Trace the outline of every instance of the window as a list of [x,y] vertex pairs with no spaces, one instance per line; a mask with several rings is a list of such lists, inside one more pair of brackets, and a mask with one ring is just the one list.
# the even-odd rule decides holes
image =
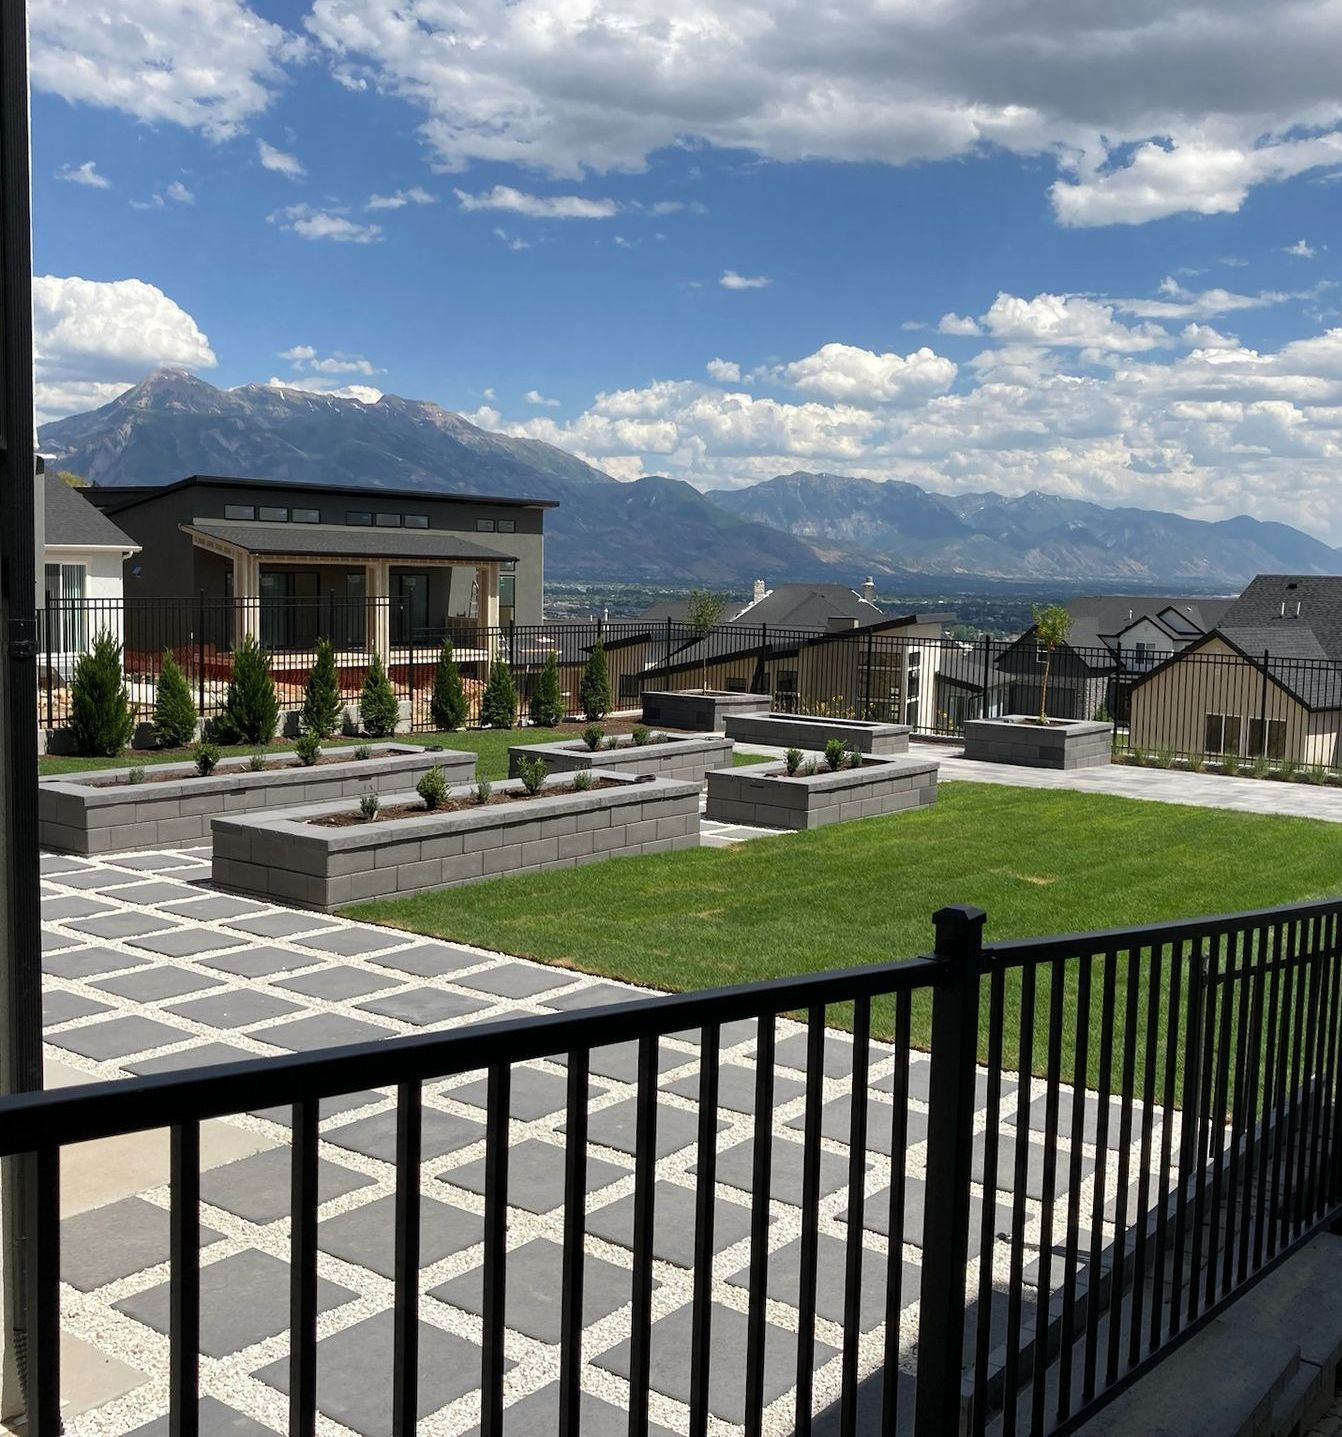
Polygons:
[[346,524],[353,526],[372,526],[372,514],[368,511],[347,511],[345,518]]
[[224,510],[224,517],[228,520],[249,521],[255,519],[256,515],[255,506],[239,504],[226,504]]
[[501,533],[514,533],[516,530],[516,524],[515,520],[507,519],[501,519],[497,521],[497,531]]
[[424,530],[429,528],[428,516],[419,514],[407,514],[403,516],[404,527],[412,529],[419,529]]
[[514,574],[500,574],[498,582],[499,612],[499,624],[505,626],[515,621],[516,604],[515,591],[516,579]]
[[402,527],[402,514],[382,511],[376,514],[375,518],[376,526],[381,527]]
[[477,519],[475,526],[477,532],[495,532],[495,521],[491,519]]
[[87,647],[86,570],[83,564],[50,563],[44,566],[44,584],[47,609],[46,619],[52,626],[47,641],[54,652],[69,654],[82,653]]
[[261,506],[258,512],[258,516],[262,521],[281,522],[287,522],[289,518],[289,511],[287,507],[267,506]]
[[317,509],[303,508],[294,508],[291,513],[292,521],[296,523],[306,523],[315,524],[320,522],[320,513]]
[[1270,758],[1280,759],[1285,756],[1286,722],[1280,719],[1270,719],[1266,721],[1266,746],[1264,742],[1264,721],[1254,717],[1249,724],[1249,754],[1254,757],[1263,756]]
[[1206,714],[1205,722],[1204,749],[1209,754],[1231,754],[1238,755],[1241,751],[1240,745],[1241,733],[1241,718],[1236,715]]

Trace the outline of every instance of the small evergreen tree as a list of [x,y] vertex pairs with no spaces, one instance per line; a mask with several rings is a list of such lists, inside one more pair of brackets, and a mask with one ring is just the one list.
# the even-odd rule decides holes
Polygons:
[[360,723],[364,732],[374,737],[386,737],[394,734],[400,717],[399,703],[380,654],[375,651],[365,677],[360,700]]
[[114,757],[130,742],[135,727],[135,713],[123,680],[121,645],[110,631],[102,631],[95,638],[91,649],[78,657],[72,678],[70,706],[70,724],[77,752],[91,756]]
[[552,648],[547,655],[535,692],[530,700],[529,715],[532,724],[544,727],[553,727],[560,723],[564,716],[564,706],[556,654]]
[[327,638],[320,638],[317,643],[315,660],[305,691],[304,701],[300,715],[301,733],[314,735],[319,739],[328,739],[338,731],[342,722],[344,706],[333,645]]
[[511,729],[516,725],[518,701],[516,688],[511,671],[505,660],[498,659],[491,666],[488,679],[481,703],[481,721],[492,728]]
[[279,723],[279,702],[271,672],[270,654],[248,633],[234,651],[232,678],[216,728],[217,736],[225,743],[268,744],[274,737]]
[[165,650],[162,666],[156,686],[153,725],[155,740],[158,746],[164,748],[182,747],[191,743],[195,737],[197,710],[188,682],[170,650]]
[[465,724],[468,713],[468,702],[464,687],[455,659],[451,639],[445,639],[437,661],[430,703],[431,716],[435,730],[454,732]]
[[592,723],[601,721],[611,709],[612,701],[609,668],[602,643],[598,640],[590,652],[579,690],[579,701],[585,718]]

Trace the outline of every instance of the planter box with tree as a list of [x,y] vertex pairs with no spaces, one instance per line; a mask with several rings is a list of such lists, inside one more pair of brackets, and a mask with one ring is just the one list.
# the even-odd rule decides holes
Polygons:
[[823,751],[827,742],[836,737],[851,749],[874,756],[886,756],[908,753],[911,728],[907,725],[771,712],[726,715],[725,722],[726,736],[737,742]]

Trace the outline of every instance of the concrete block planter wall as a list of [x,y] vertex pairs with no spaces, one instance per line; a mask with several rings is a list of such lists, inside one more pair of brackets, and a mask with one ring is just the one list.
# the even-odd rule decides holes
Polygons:
[[731,714],[767,712],[771,705],[770,695],[713,691],[661,691],[645,690],[642,695],[642,722],[651,726],[693,731],[718,733],[723,731],[726,717]]
[[875,756],[884,756],[908,753],[911,727],[904,725],[772,712],[752,714],[730,714],[725,719],[726,735],[735,741],[822,752],[831,739],[840,739],[849,749]]
[[938,766],[934,761],[894,757],[869,759],[859,768],[789,778],[782,763],[710,772],[705,817],[726,823],[786,829],[811,829],[837,822],[886,815],[935,803]]
[[537,756],[543,758],[552,773],[597,769],[621,773],[650,774],[693,782],[701,786],[709,769],[732,766],[733,743],[716,735],[668,738],[664,743],[654,734],[652,740],[645,745],[636,745],[625,736],[615,749],[590,750],[582,740],[512,746],[509,750],[510,776],[516,777],[519,758]]
[[[464,783],[473,779],[476,757],[475,753],[386,743],[371,745],[372,757],[250,772],[245,758],[223,759],[213,773],[202,778],[191,763],[153,766],[155,778],[136,784],[105,784],[107,780],[124,777],[128,768],[114,768],[43,778],[38,787],[39,841],[46,848],[88,855],[208,840],[211,818],[226,813],[291,807],[295,804],[362,795],[370,789],[412,788],[422,773],[440,763],[449,782]],[[271,760],[293,760],[294,754],[268,754]]]
[[[444,888],[500,876],[570,868],[606,859],[695,847],[699,840],[699,789],[694,783],[597,771],[593,775],[618,785],[584,792],[543,793],[529,801],[434,812],[338,827],[317,826],[308,820],[325,814],[349,811],[351,805],[330,803],[239,817],[217,817],[213,825],[213,877],[215,884],[243,893],[325,911],[359,900]],[[414,794],[387,794],[383,804],[411,801]],[[495,785],[495,791],[521,791],[520,782]]]
[[990,719],[967,720],[964,727],[964,759],[1065,770],[1110,764],[1112,750],[1112,728],[1107,722],[1051,719],[1045,726],[1028,716],[1013,715]]

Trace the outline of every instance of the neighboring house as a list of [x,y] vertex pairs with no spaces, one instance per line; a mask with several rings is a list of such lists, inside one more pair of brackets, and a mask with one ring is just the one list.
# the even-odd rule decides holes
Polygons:
[[104,627],[120,637],[124,561],[139,552],[140,546],[78,491],[48,472],[42,482],[44,525],[41,647],[61,674],[66,676],[76,657],[86,650],[93,636]]
[[[1234,601],[1229,598],[1100,595],[1075,597],[1065,605],[1072,621],[1067,641],[1053,654],[1046,707],[1053,717],[1089,719],[1102,710],[1111,713],[1126,706],[1128,682],[1207,634]],[[1005,712],[1038,712],[1044,658],[1032,626],[996,660],[996,666],[1006,678],[1004,708]]]
[[1134,682],[1131,700],[1131,742],[1143,750],[1279,759],[1299,763],[1336,765],[1342,756],[1342,576],[1259,575],[1227,609],[1216,627]]
[[[542,615],[544,514],[555,501],[315,485],[253,479],[194,475],[167,486],[105,487],[86,490],[90,500],[134,536],[144,549],[127,597],[238,601],[239,622],[257,630],[264,644],[275,649],[308,649],[320,632],[346,643],[379,647],[432,642],[458,627],[540,623]],[[363,631],[370,600],[374,634]]]

